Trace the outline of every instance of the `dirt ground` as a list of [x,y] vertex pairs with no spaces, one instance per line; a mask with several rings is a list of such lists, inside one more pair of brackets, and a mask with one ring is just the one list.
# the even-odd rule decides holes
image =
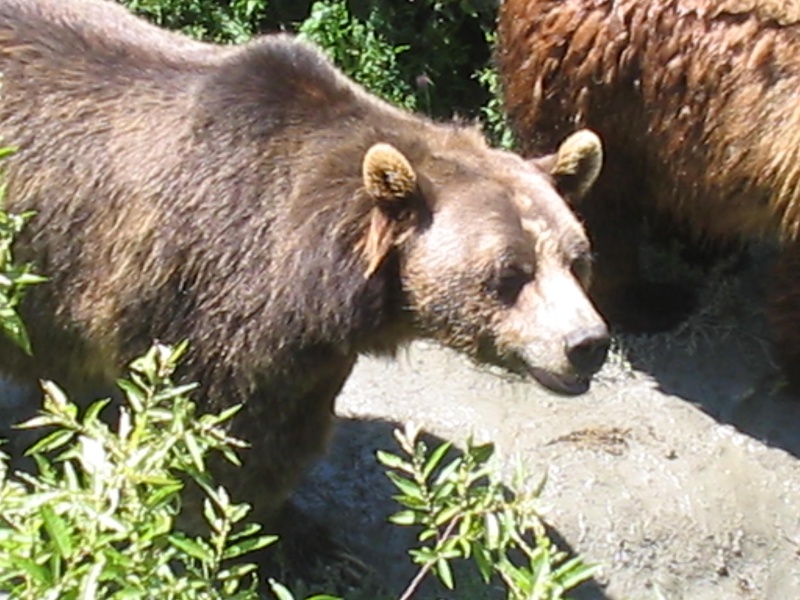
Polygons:
[[712,273],[699,311],[677,331],[659,336],[621,338],[615,353],[588,394],[577,397],[557,397],[533,383],[515,381],[481,369],[454,354],[424,343],[416,344],[396,362],[362,359],[337,404],[341,422],[331,455],[319,465],[300,495],[304,503],[325,517],[378,572],[391,592],[401,591],[414,573],[403,550],[412,542],[411,533],[386,524],[386,518],[396,507],[386,499],[393,491],[373,457],[376,448],[396,450],[390,431],[410,419],[437,437],[460,443],[471,433],[479,440],[493,440],[509,465],[516,456],[526,461],[534,483],[546,472],[548,479],[542,498],[544,515],[564,544],[602,566],[600,575],[573,595],[577,598],[718,600],[796,598],[800,591],[800,403],[787,398],[771,356],[762,310],[769,252],[752,257],[735,275]]

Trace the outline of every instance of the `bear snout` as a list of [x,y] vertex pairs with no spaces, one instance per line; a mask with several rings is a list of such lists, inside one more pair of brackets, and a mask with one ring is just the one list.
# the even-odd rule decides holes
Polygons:
[[589,377],[596,373],[602,366],[606,359],[610,345],[610,338],[608,330],[605,325],[577,329],[565,336],[565,353],[570,364],[577,374],[585,377]]

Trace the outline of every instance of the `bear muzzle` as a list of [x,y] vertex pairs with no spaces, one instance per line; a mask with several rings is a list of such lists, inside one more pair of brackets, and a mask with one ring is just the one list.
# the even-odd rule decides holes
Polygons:
[[592,377],[600,370],[606,360],[610,345],[610,338],[608,330],[605,324],[573,330],[564,337],[564,355],[566,359],[564,366],[556,369],[537,366],[537,362],[530,356],[524,361],[527,365],[526,372],[541,385],[554,392],[566,395],[577,395],[586,392],[589,388]]
[[591,378],[602,366],[606,359],[610,345],[610,337],[606,325],[599,325],[594,327],[582,329],[569,333],[565,339],[565,353],[570,364],[578,375]]

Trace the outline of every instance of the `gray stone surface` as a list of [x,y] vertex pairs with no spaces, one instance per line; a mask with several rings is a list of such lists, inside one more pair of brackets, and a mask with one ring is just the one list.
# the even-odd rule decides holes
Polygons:
[[477,368],[452,353],[424,344],[414,345],[396,361],[362,359],[339,400],[337,410],[342,419],[334,448],[303,490],[305,501],[342,529],[353,545],[382,573],[391,589],[401,590],[412,574],[403,550],[411,542],[410,534],[384,523],[393,506],[384,499],[392,490],[373,458],[375,448],[396,449],[390,431],[397,424],[412,420],[438,438],[462,442],[470,434],[495,442],[507,463],[521,456],[532,473],[531,482],[548,473],[541,506],[548,521],[566,544],[604,567],[596,583],[581,589],[580,598],[609,598],[721,600],[800,597],[800,403],[785,397],[776,368],[770,361],[762,311],[763,268],[757,266],[736,277],[723,278],[707,289],[703,307],[688,323],[669,335],[622,339],[623,348],[607,366],[589,394],[573,398],[555,396],[532,383],[511,380]]

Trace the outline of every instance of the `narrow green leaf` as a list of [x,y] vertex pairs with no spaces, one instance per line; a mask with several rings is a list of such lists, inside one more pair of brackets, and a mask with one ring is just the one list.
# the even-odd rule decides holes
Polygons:
[[459,457],[455,459],[441,470],[435,480],[434,486],[439,486],[451,479],[454,473],[461,467],[463,463],[463,459]]
[[[228,536],[228,540],[232,542],[237,540],[246,538],[252,536],[261,531],[262,527],[260,524],[254,523],[247,523],[242,527],[240,531],[233,532]],[[276,535],[276,540],[278,539]]]
[[400,511],[390,516],[388,520],[394,524],[402,526],[408,526],[421,524],[422,520],[418,513],[412,510],[403,510],[405,511]]
[[278,600],[294,600],[294,597],[290,591],[282,584],[278,582],[271,578],[269,578],[268,581],[271,591],[274,593]]
[[206,521],[214,532],[221,533],[225,524],[225,519],[223,515],[223,511],[218,508],[218,504],[210,499],[206,498],[203,503],[203,515]]
[[190,383],[184,385],[172,387],[156,395],[156,401],[163,402],[179,396],[183,396],[200,387],[198,383]]
[[387,476],[400,491],[407,496],[418,499],[423,499],[422,493],[418,486],[415,482],[405,478],[391,471],[386,473]]
[[[33,273],[25,272],[15,278],[15,285],[23,286],[27,286],[32,285],[43,283],[48,281],[48,278]],[[2,151],[0,148],[0,155]]]
[[408,552],[415,564],[421,565],[425,565],[429,563],[432,563],[434,559],[434,555],[433,551],[430,547],[424,546],[424,547],[413,549],[409,549]]
[[495,453],[495,445],[492,443],[488,443],[471,447],[467,451],[475,460],[476,466],[480,466],[486,463]]
[[96,563],[91,567],[88,573],[81,583],[78,600],[96,600],[98,594],[99,580],[104,568],[104,558],[102,553],[98,558]]
[[174,547],[192,557],[203,562],[213,562],[214,558],[212,553],[203,540],[194,540],[182,534],[174,534],[169,536],[169,541]]
[[145,504],[150,508],[155,508],[164,503],[177,497],[183,486],[181,482],[164,478],[149,478],[140,480],[140,483],[145,483],[157,486],[152,493],[145,500]]
[[223,553],[223,559],[229,559],[238,557],[269,546],[277,540],[279,536],[271,535],[264,535],[256,538],[252,538],[240,541],[227,547]]
[[46,436],[38,441],[25,451],[27,456],[39,453],[50,452],[62,447],[69,443],[75,435],[75,432],[69,430],[59,429]]
[[[40,585],[46,588],[52,584],[51,572],[46,568],[36,563],[32,560],[25,558],[12,556],[11,561],[14,567],[25,573]],[[43,559],[47,558],[47,553],[42,553],[39,557]]]
[[586,564],[581,557],[576,557],[561,565],[555,572],[554,576],[564,588],[566,590],[571,589],[590,579],[601,570],[601,565],[597,564]]
[[244,519],[251,510],[251,506],[247,504],[232,504],[229,508],[229,519],[233,524],[238,523]]
[[501,536],[500,525],[498,517],[495,513],[486,513],[484,516],[484,521],[486,545],[489,550],[497,550],[500,545]]
[[54,404],[57,408],[64,408],[69,404],[69,400],[61,388],[52,381],[42,381],[41,386],[46,396],[46,401],[48,400]]
[[439,527],[450,521],[458,516],[463,509],[460,505],[453,505],[445,508],[436,514],[434,520],[434,524]]
[[222,581],[233,578],[239,578],[250,573],[254,572],[258,569],[257,565],[250,563],[241,563],[237,562],[229,567],[220,571],[216,578]]
[[52,539],[59,554],[62,558],[67,559],[72,555],[73,549],[69,529],[65,521],[49,506],[41,506],[40,513],[44,523],[45,529],[50,537]]
[[27,355],[32,355],[32,350],[29,338],[27,332],[20,316],[14,310],[3,311],[3,313],[0,317],[0,328],[6,336],[9,339],[23,350]]
[[539,545],[528,556],[530,571],[535,579],[538,579],[543,571],[547,570],[550,556],[549,548]]
[[452,571],[448,562],[445,558],[441,558],[436,561],[436,564],[434,570],[437,576],[445,587],[451,590],[454,590],[454,583]]
[[85,412],[83,420],[85,424],[89,424],[96,420],[104,408],[108,406],[111,402],[111,398],[105,398],[94,402],[89,406]]
[[402,471],[406,473],[413,474],[414,470],[412,465],[398,456],[388,452],[380,450],[376,452],[376,459],[384,466]]
[[532,497],[536,498],[540,497],[548,480],[548,473],[549,472],[545,471],[535,486],[531,490],[529,493]]
[[445,442],[439,446],[433,451],[423,467],[422,473],[425,480],[429,478],[431,474],[438,466],[448,451],[452,446],[452,442]]
[[14,428],[19,429],[34,429],[58,424],[59,420],[55,417],[49,414],[42,414],[15,425]]
[[138,385],[132,381],[125,379],[118,379],[116,382],[117,387],[123,392],[134,413],[143,413],[144,407],[145,391]]
[[183,340],[173,346],[170,354],[168,360],[169,363],[173,365],[177,364],[185,355],[188,350],[190,345],[188,340]]
[[396,495],[392,497],[397,503],[409,509],[417,511],[427,511],[430,507],[428,502],[423,499],[400,495]]
[[221,411],[217,416],[216,414],[216,419],[221,423],[229,420],[243,408],[243,404],[238,404]]
[[489,582],[493,573],[493,567],[489,551],[481,544],[477,542],[473,542],[472,547],[472,553],[474,561],[485,584]]
[[204,471],[205,469],[202,453],[195,437],[192,433],[187,432],[184,437],[184,441],[194,464],[198,471]]
[[78,473],[72,461],[66,461],[62,463],[63,465],[63,479],[66,489],[76,492],[82,488]]
[[429,529],[424,529],[419,533],[418,538],[419,542],[424,542],[430,539],[438,537],[439,532],[437,528],[427,528]]
[[498,561],[497,566],[498,571],[502,573],[507,577],[512,580],[515,586],[519,589],[527,592],[532,590],[536,584],[536,577],[525,569],[519,568],[512,563],[507,558],[503,557]]

